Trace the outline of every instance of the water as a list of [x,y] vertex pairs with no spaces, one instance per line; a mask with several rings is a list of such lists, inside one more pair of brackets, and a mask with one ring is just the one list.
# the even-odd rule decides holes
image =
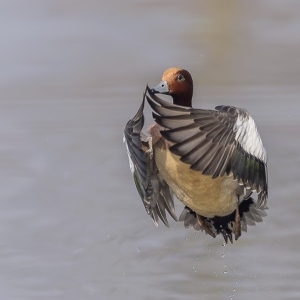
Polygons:
[[[300,3],[293,1],[231,1],[229,5],[223,1],[84,1],[1,1],[0,19],[1,42],[0,99],[0,181],[0,299],[254,299],[296,299],[300,297],[299,278],[299,217],[300,107],[299,94],[300,62],[298,55],[300,48],[299,29]],[[125,123],[136,113],[146,83],[157,84],[163,71],[172,65],[186,68],[193,74],[195,85],[194,107],[211,108],[220,104],[228,104],[247,108],[256,120],[269,156],[270,197],[268,215],[265,222],[249,229],[234,245],[222,246],[222,238],[213,239],[201,233],[197,234],[170,220],[171,228],[155,227],[145,212],[130,175],[126,151],[122,141],[122,133]],[[176,210],[180,214],[182,205],[178,203]]]

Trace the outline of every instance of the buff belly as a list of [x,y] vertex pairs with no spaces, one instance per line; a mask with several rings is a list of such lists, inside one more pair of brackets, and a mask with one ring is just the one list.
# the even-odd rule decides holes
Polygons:
[[168,184],[175,195],[187,206],[197,213],[208,218],[216,216],[225,216],[230,214],[236,209],[237,201],[236,192],[239,186],[238,182],[233,180],[233,178],[225,176],[212,179],[212,176],[203,175],[198,171],[191,170],[189,165],[180,161],[180,157],[173,154],[164,147],[155,149],[155,160],[160,173]]

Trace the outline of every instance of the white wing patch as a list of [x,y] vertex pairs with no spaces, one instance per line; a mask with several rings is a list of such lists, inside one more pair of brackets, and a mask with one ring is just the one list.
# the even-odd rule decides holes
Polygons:
[[130,169],[132,174],[134,173],[135,169],[134,170],[134,165],[132,161],[128,146],[126,140],[124,133],[123,136],[123,142],[125,143],[127,151],[129,162]]
[[235,140],[239,142],[239,143],[246,152],[253,155],[262,161],[266,164],[267,162],[267,154],[262,142],[261,138],[258,132],[257,128],[253,119],[249,114],[245,117],[242,115],[240,113],[233,129],[236,133]]

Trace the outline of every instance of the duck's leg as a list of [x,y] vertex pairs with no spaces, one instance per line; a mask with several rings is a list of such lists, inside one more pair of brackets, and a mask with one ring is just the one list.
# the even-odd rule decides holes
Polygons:
[[212,229],[211,230],[212,226],[205,218],[198,214],[196,214],[197,216],[197,221],[199,225],[201,228],[202,229],[208,234],[214,238],[216,237],[216,235]]
[[237,240],[241,235],[241,218],[239,212],[239,198],[238,196],[237,206],[235,212],[235,217],[234,230],[235,240]]

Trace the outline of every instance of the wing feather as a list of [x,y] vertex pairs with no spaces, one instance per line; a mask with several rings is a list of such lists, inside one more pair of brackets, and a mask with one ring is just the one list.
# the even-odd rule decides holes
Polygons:
[[139,194],[147,212],[151,217],[157,227],[159,218],[168,228],[169,224],[167,218],[166,211],[170,214],[173,219],[177,221],[172,193],[169,187],[165,181],[160,175],[153,158],[151,139],[141,132],[144,124],[144,114],[143,114],[146,92],[145,92],[141,106],[135,116],[127,122],[124,132],[124,141],[126,145],[129,161],[131,171],[133,175],[134,181]]
[[180,156],[181,161],[190,165],[191,169],[202,172],[205,175],[210,175],[214,178],[221,176],[232,174],[234,179],[238,180],[239,184],[258,193],[257,204],[258,208],[265,208],[267,200],[268,190],[267,167],[267,155],[253,119],[246,110],[227,105],[217,106],[215,110],[210,110],[189,108],[175,105],[159,98],[147,87],[148,96],[147,100],[154,111],[154,119],[158,124],[167,129],[160,132],[164,138],[174,144],[169,150],[176,155]]

